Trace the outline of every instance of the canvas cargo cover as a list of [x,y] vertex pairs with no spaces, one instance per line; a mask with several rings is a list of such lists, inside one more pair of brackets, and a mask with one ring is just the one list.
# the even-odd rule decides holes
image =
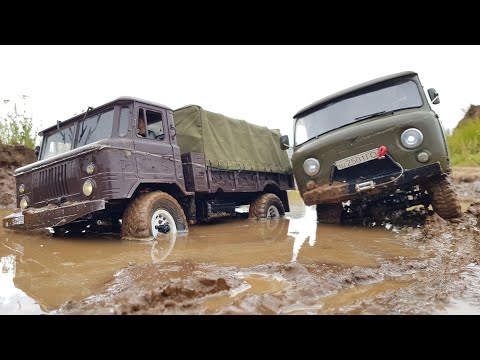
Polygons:
[[220,114],[207,111],[196,105],[189,105],[174,111],[174,118],[177,134],[177,141],[182,154],[190,152],[200,152],[204,154],[207,166],[229,170],[247,170],[282,173],[291,173],[291,165],[285,150],[281,150],[279,145],[280,131],[252,124],[245,121],[231,118]]

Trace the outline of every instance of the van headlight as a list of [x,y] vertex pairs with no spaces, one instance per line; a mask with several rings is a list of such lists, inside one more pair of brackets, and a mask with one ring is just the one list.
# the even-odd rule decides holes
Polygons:
[[409,149],[413,149],[416,148],[422,144],[423,140],[423,135],[421,131],[415,128],[411,128],[404,131],[401,136],[401,142],[403,146]]
[[22,210],[26,209],[29,205],[29,201],[28,197],[24,196],[23,196],[19,203],[20,207]]
[[95,186],[93,180],[89,179],[87,179],[84,183],[82,187],[82,190],[85,196],[91,196],[94,190]]
[[18,190],[20,194],[23,194],[25,191],[25,186],[24,184],[20,184]]
[[318,174],[318,173],[320,169],[320,163],[317,159],[313,158],[309,158],[304,161],[303,168],[306,174],[310,176],[314,176],[314,175]]

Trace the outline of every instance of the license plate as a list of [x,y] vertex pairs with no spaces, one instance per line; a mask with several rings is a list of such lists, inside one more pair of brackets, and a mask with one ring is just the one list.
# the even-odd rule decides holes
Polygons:
[[5,218],[3,222],[5,227],[9,227],[19,225],[23,225],[24,223],[24,216],[23,214],[13,213]]
[[376,159],[378,158],[379,151],[378,148],[374,148],[376,149],[369,150],[349,157],[336,161],[334,165],[336,166],[338,170],[340,170]]
[[15,216],[17,217],[12,218],[12,224],[15,225],[20,225],[24,224],[24,215],[18,215],[20,216]]

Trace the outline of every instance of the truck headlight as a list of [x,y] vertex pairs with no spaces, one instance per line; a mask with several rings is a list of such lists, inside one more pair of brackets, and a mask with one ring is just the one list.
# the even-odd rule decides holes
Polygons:
[[88,196],[92,195],[93,192],[95,187],[93,180],[89,179],[87,179],[84,183],[82,187],[82,192],[83,190],[84,195]]
[[28,197],[24,196],[20,201],[20,208],[23,210],[27,208],[29,204],[29,200]]
[[24,184],[20,184],[19,188],[18,189],[19,193],[22,194],[25,192],[25,186]]
[[411,128],[404,131],[401,136],[401,142],[403,146],[409,149],[413,149],[416,148],[422,144],[423,140],[423,135],[421,131],[415,128]]
[[314,175],[318,174],[318,173],[320,169],[320,163],[317,159],[313,158],[310,158],[306,159],[303,165],[303,168],[306,174],[310,176],[314,176]]

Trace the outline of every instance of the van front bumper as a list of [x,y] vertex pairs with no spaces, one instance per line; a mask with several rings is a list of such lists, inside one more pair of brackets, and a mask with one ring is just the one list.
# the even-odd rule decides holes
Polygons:
[[305,205],[309,206],[319,204],[338,203],[372,196],[388,192],[400,188],[428,182],[430,178],[438,176],[442,174],[440,163],[437,162],[432,164],[409,170],[405,170],[403,174],[399,177],[395,174],[386,176],[376,177],[367,180],[358,181],[342,182],[334,181],[330,184],[317,185],[311,190],[306,191],[302,195]]

